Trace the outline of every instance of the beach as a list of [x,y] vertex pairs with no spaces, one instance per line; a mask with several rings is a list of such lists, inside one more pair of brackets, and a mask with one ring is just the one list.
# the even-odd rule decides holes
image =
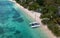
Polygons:
[[25,9],[25,8],[14,1],[11,2],[15,2],[17,6],[27,14],[37,21],[38,22],[39,22],[41,26],[39,27],[41,28],[45,31],[43,32],[46,32],[50,38],[56,38],[56,37],[47,27],[47,25],[43,25],[41,22],[41,19],[39,18],[41,14],[41,13],[36,12],[32,11],[30,11],[27,9]]

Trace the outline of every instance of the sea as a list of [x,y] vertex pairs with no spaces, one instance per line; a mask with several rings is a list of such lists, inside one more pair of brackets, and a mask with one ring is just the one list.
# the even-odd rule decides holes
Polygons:
[[32,21],[36,21],[33,19],[22,10],[15,4],[17,3],[12,2],[9,0],[0,0],[0,38],[49,38],[48,34],[40,27],[38,28],[31,28],[31,27],[29,23],[34,22]]

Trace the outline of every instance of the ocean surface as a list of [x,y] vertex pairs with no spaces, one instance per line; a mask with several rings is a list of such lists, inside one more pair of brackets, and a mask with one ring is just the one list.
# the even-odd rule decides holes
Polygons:
[[30,23],[34,21],[31,17],[24,13],[24,11],[18,8],[20,7],[16,6],[16,4],[8,0],[0,0],[0,38],[48,38],[48,35],[40,28],[32,28],[29,26],[29,22]]

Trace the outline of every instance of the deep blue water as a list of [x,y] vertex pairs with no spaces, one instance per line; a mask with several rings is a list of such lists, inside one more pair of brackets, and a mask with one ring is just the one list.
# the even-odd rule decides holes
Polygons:
[[16,6],[16,4],[7,0],[2,0],[4,1],[0,0],[0,38],[48,38],[47,34],[45,33],[44,32],[41,28],[38,28],[34,29],[29,26],[29,23],[33,21],[34,21],[34,20],[30,18],[27,14],[25,14],[23,10],[19,9],[20,8]]

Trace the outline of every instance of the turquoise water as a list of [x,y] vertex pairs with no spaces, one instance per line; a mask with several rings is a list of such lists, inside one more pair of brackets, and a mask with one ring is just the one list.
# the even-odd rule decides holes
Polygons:
[[29,24],[30,22],[35,21],[33,19],[29,18],[29,16],[25,14],[23,10],[19,9],[20,8],[16,6],[16,4],[7,0],[2,0],[4,1],[0,0],[0,38],[48,38],[47,34],[40,28],[35,28],[35,29],[30,27]]

